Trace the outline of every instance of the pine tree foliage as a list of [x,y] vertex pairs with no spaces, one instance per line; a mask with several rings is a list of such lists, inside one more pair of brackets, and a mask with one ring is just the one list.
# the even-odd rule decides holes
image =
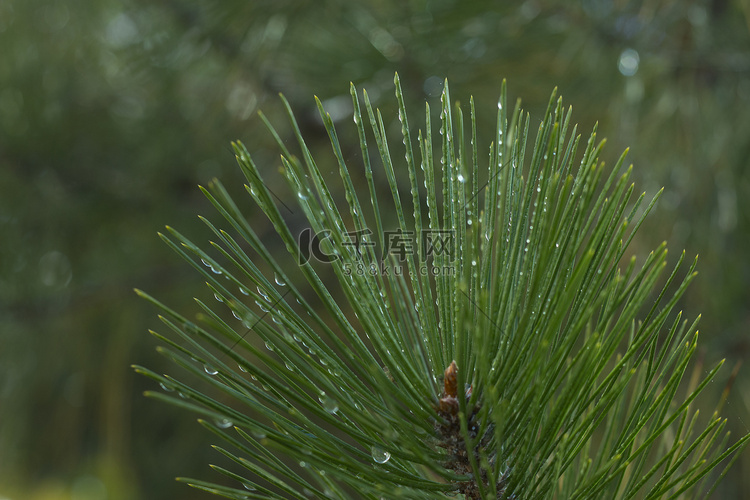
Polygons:
[[[594,130],[585,144],[554,91],[536,134],[530,134],[531,121],[518,104],[509,109],[504,84],[497,107],[497,131],[488,149],[479,150],[473,98],[467,127],[463,108],[453,105],[446,81],[437,124],[427,104],[421,131],[411,130],[397,75],[395,83],[403,143],[397,153],[382,115],[352,85],[351,94],[362,159],[345,157],[330,115],[317,103],[340,173],[346,200],[338,201],[302,137],[290,107],[282,98],[298,141],[296,155],[261,114],[281,151],[282,173],[296,197],[293,209],[268,188],[244,145],[234,144],[237,160],[247,179],[247,191],[274,227],[291,255],[274,256],[255,232],[251,221],[216,179],[202,190],[224,219],[227,229],[201,218],[216,237],[208,252],[169,226],[163,240],[204,276],[218,303],[196,300],[202,311],[195,322],[141,291],[137,292],[160,308],[169,335],[151,332],[165,345],[158,350],[194,377],[186,381],[137,366],[136,370],[160,383],[163,390],[147,394],[203,415],[200,423],[225,443],[215,448],[236,466],[211,466],[230,480],[221,484],[195,479],[180,479],[195,487],[230,498],[432,499],[446,497],[494,499],[702,498],[723,474],[708,474],[720,464],[730,464],[749,437],[730,443],[719,415],[701,419],[691,403],[719,371],[720,364],[691,379],[689,368],[697,343],[697,322],[672,311],[695,274],[683,252],[670,272],[665,244],[653,250],[641,265],[627,255],[629,242],[657,200],[635,195],[623,154],[612,169],[599,160],[603,144]],[[302,211],[306,220],[302,238],[285,219],[286,210]],[[389,198],[376,187],[381,175],[388,181]],[[326,263],[306,258],[314,244]],[[394,252],[394,235],[412,245]],[[369,190],[354,188],[363,173]],[[384,214],[395,212],[395,229]]]

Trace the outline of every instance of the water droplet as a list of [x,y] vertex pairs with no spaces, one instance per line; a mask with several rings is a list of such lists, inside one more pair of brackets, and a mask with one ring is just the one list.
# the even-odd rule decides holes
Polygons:
[[256,491],[256,489],[252,484],[248,483],[243,483],[243,487],[249,491]]
[[160,383],[160,386],[164,391],[169,392],[173,392],[174,390],[173,388],[169,387],[163,383]]
[[261,430],[254,430],[256,431],[251,431],[252,436],[258,440],[266,438],[266,433]]
[[466,181],[466,180],[462,174],[459,174],[457,178],[458,182],[463,183]]
[[270,351],[272,351],[274,350],[273,346],[269,342],[265,342],[265,344],[266,348]]
[[207,374],[211,375],[215,375],[218,374],[218,370],[215,369],[209,365],[204,365],[204,370]]
[[226,429],[232,426],[233,425],[232,421],[225,418],[215,421],[215,423],[219,428]]
[[238,366],[239,370],[245,373],[249,372],[248,371],[247,369],[242,366],[243,365],[238,364]]
[[300,191],[300,192],[297,193],[298,198],[301,200],[307,200],[307,196]]
[[247,296],[249,295],[249,291],[243,287],[239,287],[239,289],[240,293]]
[[270,302],[270,299],[267,293],[258,286],[259,287],[256,287],[258,292],[265,300]]
[[391,456],[389,452],[385,451],[380,448],[376,446],[372,446],[371,450],[371,454],[373,459],[376,463],[383,464],[389,460]]
[[337,403],[334,399],[327,396],[325,392],[321,392],[319,399],[323,407],[327,412],[332,414],[337,412],[339,408]]
[[214,296],[216,300],[223,303],[223,299],[217,294],[215,292]]

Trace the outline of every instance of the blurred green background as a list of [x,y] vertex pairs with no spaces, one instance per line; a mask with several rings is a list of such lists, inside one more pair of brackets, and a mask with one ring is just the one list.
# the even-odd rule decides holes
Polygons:
[[[450,80],[452,97],[467,104],[470,93],[476,98],[483,147],[489,144],[500,83],[507,77],[510,98],[522,97],[535,122],[554,85],[574,109],[574,119],[586,135],[598,119],[600,135],[609,139],[604,158],[611,163],[629,145],[638,188],[652,195],[663,185],[665,193],[633,249],[639,255],[666,239],[674,262],[680,249],[700,254],[699,277],[682,303],[690,319],[702,312],[702,344],[707,365],[727,357],[727,366],[707,399],[715,404],[734,364],[748,355],[750,318],[750,3],[746,0],[586,0],[580,3],[544,0],[498,2],[445,0],[353,1],[25,0],[0,0],[0,498],[93,500],[208,498],[172,481],[177,474],[217,479],[206,465],[218,455],[209,448],[210,438],[190,415],[140,396],[151,384],[131,372],[131,362],[174,373],[156,353],[147,328],[159,328],[155,310],[134,296],[133,287],[140,287],[184,312],[195,310],[191,297],[207,294],[201,279],[155,236],[168,223],[202,243],[206,234],[195,214],[218,218],[196,187],[217,176],[240,197],[242,180],[228,142],[243,139],[275,189],[284,192],[277,151],[255,112],[260,108],[289,135],[277,94],[282,91],[290,101],[312,146],[332,163],[327,137],[315,113],[313,94],[324,100],[344,137],[352,138],[348,82],[364,88],[393,121],[393,73],[400,72],[414,126],[421,126],[424,99],[437,104],[444,77]],[[735,437],[750,430],[748,367],[741,371],[723,412]],[[715,498],[750,497],[750,452],[744,453]],[[344,142],[356,164],[356,141]],[[268,226],[258,217],[259,233],[271,235]]]

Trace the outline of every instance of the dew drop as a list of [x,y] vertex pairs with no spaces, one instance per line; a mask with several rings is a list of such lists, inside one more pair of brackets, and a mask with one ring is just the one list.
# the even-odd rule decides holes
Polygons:
[[321,392],[319,399],[323,407],[327,412],[332,414],[337,412],[339,408],[337,402],[331,397],[327,396],[325,392]]
[[243,483],[243,487],[249,491],[256,491],[256,489],[252,484],[248,483]]
[[249,372],[248,371],[247,369],[242,366],[243,365],[238,364],[238,366],[239,370],[245,373]]
[[204,365],[204,370],[207,374],[211,375],[215,375],[218,374],[218,370],[215,369],[209,365]]
[[226,429],[232,426],[233,422],[232,421],[225,418],[215,421],[215,423],[219,428]]
[[267,293],[258,286],[259,287],[256,287],[258,292],[265,300],[270,302],[270,299]]
[[163,383],[160,383],[160,386],[164,391],[169,392],[173,392],[174,390],[173,388],[169,387]]
[[376,446],[372,446],[371,450],[371,454],[373,459],[376,463],[383,464],[389,460],[391,456],[389,452],[385,451],[380,448]]
[[249,295],[249,291],[243,287],[239,287],[239,289],[240,293],[247,296]]

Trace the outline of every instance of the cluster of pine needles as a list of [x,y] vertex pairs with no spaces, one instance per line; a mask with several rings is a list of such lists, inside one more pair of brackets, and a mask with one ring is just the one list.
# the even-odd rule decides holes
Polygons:
[[[342,183],[333,185],[309,150],[287,101],[282,99],[298,144],[294,153],[261,113],[281,152],[281,170],[294,200],[293,204],[271,191],[244,145],[233,145],[253,203],[236,203],[217,179],[202,190],[223,219],[225,229],[202,217],[215,238],[205,250],[170,226],[161,238],[202,275],[216,300],[196,300],[201,312],[190,320],[141,290],[139,294],[159,307],[168,335],[152,332],[163,344],[159,351],[192,376],[182,379],[135,367],[162,386],[148,395],[201,414],[200,423],[223,442],[214,447],[234,465],[211,466],[227,478],[224,482],[179,478],[193,486],[228,498],[434,499],[439,498],[494,499],[696,498],[709,495],[748,440],[748,435],[731,444],[719,415],[699,418],[694,402],[721,366],[688,370],[697,345],[697,322],[672,311],[694,276],[695,261],[686,263],[684,251],[668,273],[666,245],[660,245],[638,263],[626,253],[636,231],[657,200],[635,195],[624,153],[611,169],[599,160],[603,144],[594,132],[584,142],[554,92],[534,136],[519,102],[508,108],[505,83],[498,103],[494,140],[480,154],[473,98],[468,123],[444,84],[438,122],[427,104],[424,127],[415,134],[410,127],[398,76],[395,83],[401,134],[394,142],[391,125],[362,93],[351,87],[354,120],[362,157],[345,156],[331,116],[316,102],[330,141]],[[252,228],[259,209],[269,220],[289,255],[275,255]],[[286,219],[292,208],[303,215],[306,238]]]

